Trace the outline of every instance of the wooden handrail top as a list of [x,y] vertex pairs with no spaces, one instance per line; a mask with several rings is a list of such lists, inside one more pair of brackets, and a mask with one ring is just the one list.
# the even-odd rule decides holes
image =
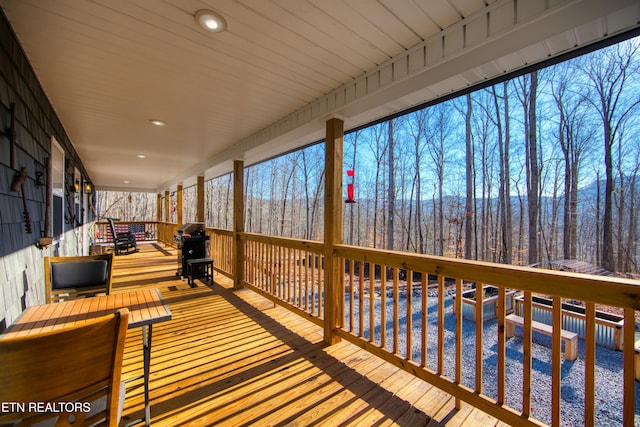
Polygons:
[[592,276],[587,274],[546,270],[536,268],[425,255],[352,246],[341,244],[334,246],[334,256],[368,262],[406,270],[444,276],[450,278],[458,278],[466,281],[499,286],[566,298],[593,302],[606,305],[640,310],[640,282],[636,280],[612,277]]
[[241,237],[245,240],[287,247],[292,249],[296,249],[320,253],[324,250],[324,245],[322,242],[279,237],[250,233],[241,233]]

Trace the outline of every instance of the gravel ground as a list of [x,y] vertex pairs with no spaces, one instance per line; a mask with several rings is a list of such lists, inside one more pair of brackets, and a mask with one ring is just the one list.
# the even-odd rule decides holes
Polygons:
[[[623,397],[622,353],[600,346],[596,346],[596,373],[595,426],[622,426]],[[532,350],[532,416],[547,424],[551,423],[551,337],[534,332]],[[561,409],[562,426],[584,426],[584,341],[579,339],[578,358],[574,361],[562,360]],[[507,404],[520,412],[522,401],[522,354],[523,342],[521,336],[516,335],[506,341],[506,376]],[[483,394],[493,398],[497,398],[497,320],[485,321],[483,347]],[[463,320],[463,384],[473,389],[475,382],[475,322]],[[455,372],[455,318],[453,314],[451,295],[446,295],[445,300],[445,375],[452,379]],[[430,292],[429,307],[427,368],[435,370],[437,365],[437,294]],[[413,313],[413,360],[419,362],[421,320],[419,294],[414,294],[412,303]],[[391,351],[393,323],[392,293],[387,295],[387,346]],[[406,355],[406,343],[405,339],[406,319],[402,318],[399,325],[400,333],[398,352],[402,356]],[[640,425],[640,383],[636,381],[635,425]],[[364,298],[365,327],[362,332],[368,338],[369,304],[367,293]],[[379,323],[380,300],[378,295],[375,300],[375,316]],[[354,314],[357,319],[359,298],[354,294]],[[380,343],[380,328],[376,327],[375,342]],[[357,320],[353,332],[358,332]],[[521,328],[516,328],[516,334],[521,334]],[[348,326],[348,298],[347,294],[347,321]],[[404,306],[399,311],[404,314]]]

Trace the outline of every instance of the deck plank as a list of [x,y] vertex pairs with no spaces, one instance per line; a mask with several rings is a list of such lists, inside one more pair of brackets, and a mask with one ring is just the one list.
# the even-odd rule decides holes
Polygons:
[[[466,405],[456,412],[452,396],[349,343],[343,342],[330,346],[324,345],[322,328],[276,305],[250,290],[232,290],[232,281],[216,273],[212,286],[196,279],[194,289],[174,274],[178,266],[176,252],[169,248],[157,248],[150,244],[141,244],[137,253],[115,257],[113,293],[143,288],[158,288],[173,315],[172,320],[154,325],[150,383],[152,425],[157,426],[295,426],[374,425],[395,426],[448,425],[473,426],[496,425],[496,420]],[[143,414],[142,379],[136,379],[142,372],[141,338],[139,329],[128,331],[122,379],[128,380],[122,426]]]

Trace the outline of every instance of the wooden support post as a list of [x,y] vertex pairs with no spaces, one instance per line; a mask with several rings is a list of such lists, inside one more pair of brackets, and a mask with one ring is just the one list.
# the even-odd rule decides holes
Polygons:
[[163,235],[165,244],[172,245],[173,247],[172,235],[171,237],[172,229],[169,225],[171,221],[170,209],[171,205],[170,200],[170,191],[165,189],[165,195],[164,197],[165,201]]
[[196,222],[205,222],[205,195],[204,176],[197,176],[197,185],[196,189],[197,195],[196,218]]
[[237,159],[234,163],[233,210],[234,208],[233,223],[234,230],[233,241],[234,248],[233,251],[234,255],[233,259],[234,285],[235,290],[241,288],[244,280],[244,266],[245,252],[244,241],[241,239],[244,232],[244,162]]
[[165,190],[165,221],[166,223],[170,223],[171,216],[170,213],[170,209],[171,205],[170,200],[170,194],[169,190]]
[[162,222],[163,218],[162,217],[162,194],[158,193],[157,196],[157,213],[156,218],[157,222]]
[[177,213],[176,211],[177,217],[176,215],[178,225],[182,225],[183,223],[183,186],[178,184],[177,189]]
[[158,242],[162,242],[166,244],[164,233],[164,224],[162,224],[162,194],[157,192],[156,208],[157,212],[156,213],[156,219],[157,223],[156,232],[156,238]]
[[342,242],[342,185],[343,151],[344,121],[334,118],[327,121],[326,126],[325,167],[324,236],[324,279],[325,283],[324,328],[324,342],[330,345],[341,341],[335,333],[343,314],[342,300],[340,293],[341,285],[344,278],[340,276],[340,260],[333,256],[334,245]]

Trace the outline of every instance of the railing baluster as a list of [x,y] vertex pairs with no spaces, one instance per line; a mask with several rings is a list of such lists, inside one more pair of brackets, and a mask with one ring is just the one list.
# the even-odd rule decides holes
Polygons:
[[233,267],[233,260],[235,256],[234,254],[233,247],[233,237],[230,235],[225,237],[229,250],[229,255],[226,259],[227,271],[232,271]]
[[375,283],[370,280],[369,291],[369,342],[373,343],[375,340],[375,316],[374,318],[375,310]]
[[532,345],[532,332],[531,328],[532,314],[532,297],[531,292],[525,291],[524,294],[523,316],[524,320],[523,335],[523,384],[522,388],[523,392],[522,403],[523,407],[522,412],[525,417],[529,417],[531,414],[531,398],[532,358],[532,353],[531,349]]
[[284,260],[285,254],[284,247],[280,245],[276,245],[277,251],[278,261],[277,265],[278,273],[278,286],[280,290],[280,298],[284,300],[286,299],[286,285],[287,287],[286,281],[285,264]]
[[260,269],[259,250],[259,243],[257,242],[252,242],[253,244],[252,253],[253,251],[253,258],[252,260],[254,264],[253,282],[259,287],[259,273]]
[[272,294],[278,297],[279,295],[278,270],[278,247],[272,244],[269,244],[271,256],[271,260],[270,264],[272,284]]
[[254,243],[253,248],[253,257],[254,267],[255,269],[254,274],[253,281],[256,286],[256,287],[260,288],[260,274],[259,243],[257,242],[252,242]]
[[269,244],[270,245],[265,245],[267,252],[267,288],[271,295],[275,295],[275,289],[273,277],[273,245]]
[[562,302],[560,297],[553,297],[552,328],[553,328],[552,339],[552,364],[551,362],[552,378],[552,403],[551,426],[560,426],[561,414],[560,410],[561,398],[561,354],[562,306]]
[[[340,269],[341,277],[344,278],[345,274],[345,260],[344,258],[340,258]],[[341,309],[342,315],[339,316],[339,326],[340,328],[344,328],[345,323],[344,318],[344,307]],[[344,295],[345,293],[345,285],[344,280],[340,280],[340,295]],[[344,301],[343,297],[341,300]]]
[[265,243],[262,244],[263,256],[263,290],[270,292],[270,284],[269,275],[270,269],[269,246]]
[[[454,309],[456,325],[455,335],[456,339],[455,350],[455,381],[459,386],[462,382],[462,280],[458,278],[455,285],[456,286],[455,293],[456,297],[454,302],[455,306]],[[455,409],[461,409],[461,403],[460,399],[456,397],[455,402]]]
[[309,279],[308,274],[309,268],[310,256],[308,251],[301,251],[304,257],[304,261],[300,267],[300,284],[299,288],[300,292],[299,300],[300,308],[307,312],[310,312],[309,307],[308,301],[309,285]]
[[262,279],[262,289],[267,292],[270,291],[268,279],[269,270],[268,247],[265,243],[261,243],[261,251],[262,251],[261,255],[262,269],[261,273]]
[[281,247],[277,245],[272,245],[274,253],[274,263],[273,265],[275,277],[275,289],[276,297],[282,299],[283,295],[282,294],[283,289],[282,289],[281,266]]
[[484,283],[476,283],[475,298],[475,315],[475,372],[475,392],[481,394],[483,389],[482,379],[483,381],[483,336],[484,314]]
[[293,269],[294,271],[294,279],[293,294],[294,305],[302,310],[301,286],[302,286],[301,268],[302,256],[302,252],[298,249],[294,249],[295,256]]
[[[393,271],[393,338],[393,353],[397,355],[399,350],[398,347],[399,325],[399,273],[398,269],[394,267],[392,271]],[[384,268],[388,268],[386,265]]]
[[505,384],[506,378],[505,374],[506,370],[506,351],[504,326],[506,313],[506,291],[504,287],[500,286],[498,289],[497,316],[498,322],[498,334],[497,338],[498,350],[497,383],[497,402],[501,404],[505,403]]
[[244,240],[245,248],[245,265],[244,269],[245,275],[245,281],[248,283],[255,283],[254,277],[255,269],[254,263],[255,265],[253,250],[253,242]]
[[[316,264],[316,255],[312,253],[310,256],[307,251],[307,254],[311,260],[310,265],[311,266],[307,265],[305,269],[305,287],[309,293],[305,295],[305,304],[307,304],[309,312],[313,315],[315,312],[315,286],[316,280],[315,276]],[[318,268],[320,267],[318,264]]]
[[269,270],[270,290],[271,294],[277,296],[278,294],[277,282],[276,278],[277,262],[276,257],[277,251],[277,247],[270,243],[268,244],[269,260]]
[[438,275],[438,346],[437,375],[444,375],[444,293],[445,277],[441,275]]
[[421,298],[422,317],[421,332],[421,367],[427,367],[428,336],[428,274],[423,272],[421,275],[421,289],[422,293]]
[[219,259],[219,254],[223,254],[221,255],[226,258],[222,252],[221,247],[222,236],[218,237],[220,238],[215,238],[211,243],[211,249],[210,249],[214,258],[214,265],[216,264],[221,268],[226,269],[226,262],[221,259]]
[[285,300],[290,304],[292,303],[291,294],[292,277],[291,274],[291,248],[287,247],[288,248],[284,248],[286,253],[285,258]]
[[624,386],[623,394],[624,398],[623,403],[623,422],[625,426],[630,426],[634,425],[635,411],[635,371],[634,367],[635,347],[635,310],[631,308],[624,308],[623,344],[624,378],[623,382]]
[[297,250],[297,257],[296,278],[297,282],[296,293],[296,306],[302,310],[306,309],[304,305],[304,290],[303,269],[307,262],[305,256],[305,251],[301,250]]
[[263,289],[268,292],[271,292],[270,271],[270,249],[269,251],[270,246],[266,244],[263,244],[264,258],[264,268],[263,266],[264,272],[263,271],[264,280]]
[[295,294],[296,279],[295,276],[295,268],[296,250],[292,248],[287,247],[286,265],[287,271],[287,302],[292,305],[296,307]]
[[320,272],[320,266],[324,266],[325,260],[323,256],[322,261],[318,266],[315,283],[317,288],[318,298],[318,316],[319,318],[323,312],[324,314],[324,302],[325,304],[324,295],[323,279],[324,277],[324,267],[321,275]]
[[[386,348],[386,324],[387,320],[386,299],[386,271],[381,264],[380,272],[381,282],[381,334],[381,348]],[[371,280],[375,281],[375,264],[371,264],[370,275]]]
[[222,255],[222,259],[220,259],[222,265],[220,266],[226,269],[227,268],[226,261],[228,257],[226,253],[226,247],[223,242],[225,241],[221,238],[220,239],[216,239],[213,244],[215,252],[220,254]]
[[300,277],[299,294],[299,302],[300,308],[307,312],[308,312],[308,305],[307,301],[308,289],[308,278],[306,273],[308,266],[309,260],[309,256],[308,251],[304,250],[300,252],[303,260],[299,270]]
[[[244,240],[243,243],[245,245],[244,254],[245,252],[244,266],[243,271],[244,269],[244,282],[253,283],[252,276],[253,270],[252,265],[252,261],[251,246],[252,242]],[[214,258],[214,265],[216,262],[213,254],[212,253],[212,258]]]
[[278,294],[277,266],[278,265],[277,256],[277,247],[272,244],[269,245],[270,249],[271,259],[270,265],[272,285],[271,287],[272,291],[272,294],[277,296]]
[[286,299],[286,273],[285,275],[284,248],[280,245],[276,245],[277,250],[278,262],[277,261],[278,281],[278,286],[280,290],[280,298],[284,300]]
[[413,315],[412,304],[412,273],[410,270],[406,270],[406,305],[407,309],[406,314],[406,360],[412,360],[412,352],[413,342],[412,340],[413,330],[412,313]]
[[227,242],[225,238],[221,238],[216,240],[214,244],[216,251],[217,251],[222,254],[223,264],[224,262],[224,268],[227,268],[227,261],[229,258],[232,252],[228,252]]
[[595,344],[596,340],[595,335],[596,322],[595,305],[593,302],[586,302],[585,335],[585,384],[584,423],[585,426],[595,426],[595,420],[594,415],[595,407]]
[[297,253],[297,249],[291,247],[288,254],[287,262],[288,270],[288,277],[289,277],[287,286],[288,294],[288,300],[291,305],[298,307],[298,304],[296,298],[296,294],[297,278],[296,273]]
[[[353,259],[350,260],[349,287],[349,331],[353,333],[354,327],[354,300],[353,302],[354,296],[354,274],[355,276],[354,270],[356,263]],[[359,263],[359,270],[363,270],[362,269]]]
[[264,256],[264,283],[263,287],[266,292],[272,292],[270,278],[270,246],[266,244],[263,244]]
[[233,236],[231,235],[225,237],[225,238],[229,252],[229,254],[226,258],[226,263],[228,272],[233,270],[233,261],[234,257],[235,257],[233,248],[234,242]]
[[[358,300],[358,336],[362,338],[364,335],[363,331],[364,329],[364,281],[360,281],[359,285]],[[371,280],[369,280],[369,287],[371,287]]]

